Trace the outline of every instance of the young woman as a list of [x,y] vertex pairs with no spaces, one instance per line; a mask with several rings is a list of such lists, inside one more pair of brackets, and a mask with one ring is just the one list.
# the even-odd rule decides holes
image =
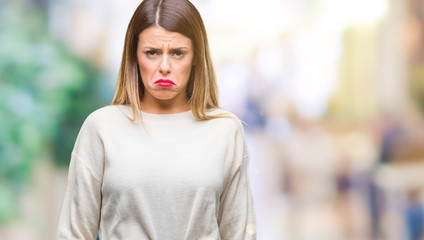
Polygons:
[[73,149],[69,171],[68,185],[57,233],[57,239],[95,239],[98,231],[101,239],[150,239],[154,240],[231,239],[256,239],[256,226],[252,198],[247,173],[248,154],[241,122],[232,114],[219,108],[216,82],[210,57],[207,38],[203,22],[196,8],[187,0],[145,0],[137,8],[128,26],[118,83],[112,105],[99,109],[88,116],[81,129]]

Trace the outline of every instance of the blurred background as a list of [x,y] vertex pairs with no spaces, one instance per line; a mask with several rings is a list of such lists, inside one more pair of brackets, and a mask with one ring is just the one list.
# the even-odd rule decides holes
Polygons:
[[[424,219],[424,0],[192,0],[203,16],[207,30],[220,90],[222,107],[234,112],[248,124],[245,128],[251,157],[249,171],[256,206],[258,240],[423,240]],[[0,240],[36,240],[53,239],[67,181],[67,169],[72,148],[82,122],[90,112],[111,102],[117,79],[126,27],[140,0],[60,0],[0,0]]]

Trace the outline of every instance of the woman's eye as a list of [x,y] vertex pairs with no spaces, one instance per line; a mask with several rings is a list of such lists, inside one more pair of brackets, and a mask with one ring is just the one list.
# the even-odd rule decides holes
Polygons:
[[151,57],[153,57],[159,55],[159,53],[157,51],[153,50],[149,50],[144,52],[146,56]]
[[184,51],[178,50],[176,50],[172,52],[172,55],[178,58],[179,58],[183,57],[186,53]]

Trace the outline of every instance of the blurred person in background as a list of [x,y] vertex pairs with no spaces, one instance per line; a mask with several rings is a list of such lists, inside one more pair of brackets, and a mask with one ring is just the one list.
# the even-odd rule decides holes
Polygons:
[[408,240],[422,240],[424,237],[424,209],[421,202],[420,197],[423,191],[419,188],[411,189],[407,194],[408,202],[405,211],[405,219],[408,236]]
[[103,239],[256,239],[256,227],[252,196],[247,175],[248,154],[241,122],[231,113],[220,108],[218,104],[217,88],[204,25],[199,13],[188,0],[145,0],[137,8],[128,26],[118,82],[112,105],[99,109],[88,116],[81,129],[72,153],[66,194],[58,227],[57,239],[95,239],[97,234]]

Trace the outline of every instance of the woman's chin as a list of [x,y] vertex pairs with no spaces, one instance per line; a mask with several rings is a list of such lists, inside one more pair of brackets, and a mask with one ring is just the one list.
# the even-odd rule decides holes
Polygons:
[[154,95],[153,94],[153,98],[159,101],[170,101],[175,100],[176,96],[177,96],[176,94],[168,93],[163,93]]
[[172,91],[171,89],[167,90],[168,89],[164,89],[156,90],[156,89],[147,93],[145,97],[149,99],[154,101],[165,102],[170,102],[174,101],[179,102],[188,100],[186,99],[181,99],[186,97],[184,93],[186,91],[179,92],[181,91]]

